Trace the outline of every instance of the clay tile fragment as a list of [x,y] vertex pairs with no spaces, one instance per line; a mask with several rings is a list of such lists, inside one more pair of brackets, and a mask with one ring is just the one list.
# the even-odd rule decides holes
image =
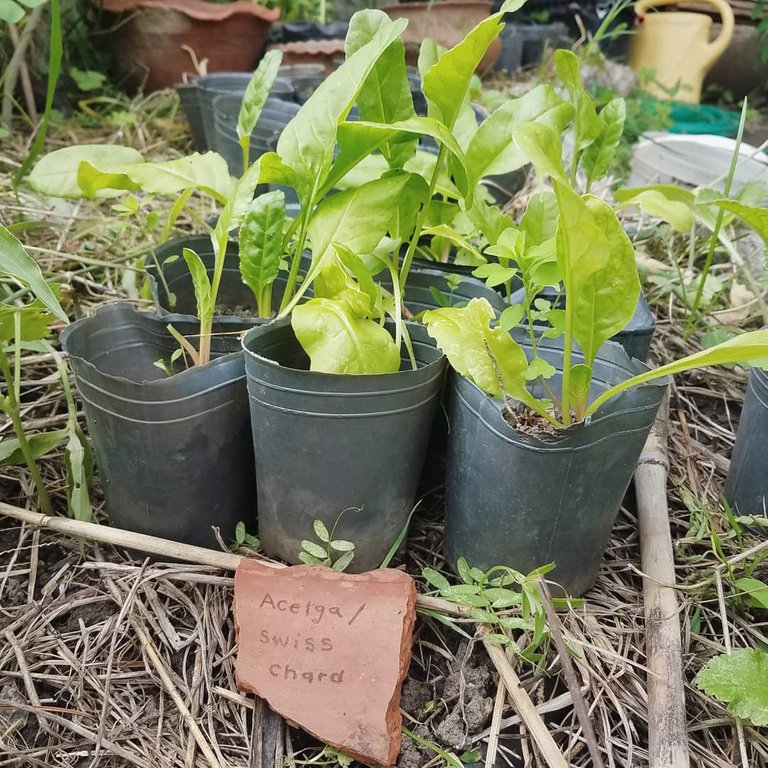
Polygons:
[[401,737],[400,693],[410,660],[416,593],[412,578],[399,570],[383,569],[353,576],[320,566],[298,566],[282,569],[269,568],[244,558],[235,575],[235,619],[238,649],[236,671],[238,687],[262,697],[280,715],[328,744],[365,763],[384,766],[394,765],[399,754]]

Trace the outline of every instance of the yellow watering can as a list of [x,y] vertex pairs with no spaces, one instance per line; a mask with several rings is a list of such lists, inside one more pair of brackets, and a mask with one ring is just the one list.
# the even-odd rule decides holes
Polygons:
[[712,19],[703,13],[683,12],[647,13],[652,8],[664,5],[678,4],[679,0],[640,0],[635,6],[638,30],[633,37],[629,64],[636,72],[642,69],[654,71],[650,81],[642,84],[643,88],[658,98],[694,103],[700,103],[702,82],[706,74],[726,49],[732,37],[734,26],[734,14],[729,4],[724,0],[703,0],[707,4],[712,6],[721,14],[722,26],[721,34],[715,40],[710,42]]

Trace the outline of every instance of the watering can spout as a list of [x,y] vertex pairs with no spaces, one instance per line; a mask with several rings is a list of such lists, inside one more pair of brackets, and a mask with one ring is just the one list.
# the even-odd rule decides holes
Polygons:
[[693,12],[678,12],[650,13],[652,9],[665,5],[677,4],[677,0],[640,0],[635,6],[638,30],[633,39],[630,54],[630,66],[641,75],[641,86],[656,97],[699,104],[703,80],[709,70],[725,51],[732,38],[734,26],[734,13],[726,0],[703,0],[720,13],[722,26],[720,35],[714,40],[709,41],[712,22],[708,14]]

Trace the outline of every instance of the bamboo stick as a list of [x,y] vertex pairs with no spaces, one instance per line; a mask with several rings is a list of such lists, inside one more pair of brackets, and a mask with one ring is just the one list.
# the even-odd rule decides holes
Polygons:
[[675,589],[668,586],[675,583],[674,556],[669,526],[666,484],[668,468],[667,452],[669,403],[666,397],[641,456],[634,476],[640,534],[646,635],[646,650],[648,673],[649,768],[689,768],[689,763],[679,610]]

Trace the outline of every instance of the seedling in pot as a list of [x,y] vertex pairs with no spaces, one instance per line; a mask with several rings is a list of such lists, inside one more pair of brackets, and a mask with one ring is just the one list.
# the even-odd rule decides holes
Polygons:
[[[554,190],[533,196],[518,227],[510,226],[501,233],[496,250],[518,269],[526,289],[524,304],[509,309],[497,327],[491,307],[485,300],[473,300],[465,309],[444,308],[425,313],[424,321],[455,369],[492,397],[525,405],[553,428],[560,429],[590,417],[605,401],[638,384],[696,367],[768,358],[768,330],[748,333],[681,360],[631,378],[605,390],[590,402],[591,372],[601,346],[624,327],[634,314],[640,288],[633,247],[611,205],[579,189],[578,172],[582,170],[586,189],[606,171],[621,135],[623,109],[620,103],[611,102],[598,114],[580,81],[578,59],[568,51],[555,52],[556,71],[566,87],[575,115],[572,128],[574,149],[568,173],[563,165],[561,138],[552,128],[538,122],[518,126],[513,143],[531,160],[539,177],[548,177]],[[537,325],[545,317],[550,325],[543,335],[563,340],[562,384],[557,394],[547,383],[556,370],[539,355]],[[535,296],[545,285],[561,285],[565,294],[564,309],[540,309]],[[522,346],[507,332],[522,320],[527,327],[533,352],[530,362]],[[531,380],[539,380],[548,397],[534,397],[528,386]],[[585,362],[573,364],[573,348],[580,349]]]

